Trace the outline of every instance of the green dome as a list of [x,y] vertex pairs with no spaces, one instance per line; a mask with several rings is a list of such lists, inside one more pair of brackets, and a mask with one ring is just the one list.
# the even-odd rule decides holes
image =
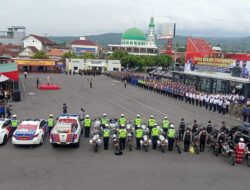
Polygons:
[[129,29],[122,34],[122,40],[141,40],[145,41],[146,39],[145,33],[141,30],[137,28],[131,28]]

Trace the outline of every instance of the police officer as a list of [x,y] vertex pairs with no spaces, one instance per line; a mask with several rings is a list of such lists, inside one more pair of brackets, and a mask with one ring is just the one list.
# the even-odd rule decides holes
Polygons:
[[122,115],[121,113],[121,116],[119,120],[119,125],[122,126],[122,125],[125,126],[126,124],[126,120],[123,113]]
[[176,131],[173,124],[170,124],[170,129],[169,127],[167,135],[168,139],[168,144],[169,142],[168,146],[168,150],[171,151],[173,150],[174,143],[176,134]]
[[50,114],[48,120],[47,119],[48,128],[49,134],[53,128],[55,124],[53,117],[53,114]]
[[168,128],[169,130],[169,125],[170,123],[167,116],[165,116],[162,122],[162,128],[164,132],[164,136],[166,139]]
[[137,129],[137,127],[142,125],[142,119],[141,119],[139,114],[137,114],[136,119],[135,118],[134,123],[135,129]]
[[90,79],[89,86],[90,84],[90,88],[92,88],[92,79]]
[[109,124],[109,121],[105,112],[103,115],[103,118],[101,120],[101,126],[104,126]]
[[103,134],[103,138],[104,146],[104,150],[108,150],[109,146],[110,131],[109,127],[108,129],[108,124],[106,124],[104,125]]
[[18,120],[16,115],[14,113],[12,120],[11,121],[11,125],[13,129],[14,132],[16,130],[18,125],[19,125],[19,120]]
[[151,136],[151,132],[153,127],[155,126],[156,122],[153,115],[151,115],[149,120],[148,121],[149,135],[150,138]]
[[190,128],[187,128],[187,129],[183,136],[184,147],[184,151],[187,152],[188,152],[190,144],[192,140],[192,133]]
[[152,135],[151,133],[152,138],[151,136],[152,144],[152,149],[156,149],[157,145],[157,141],[159,137],[160,132],[159,125],[158,127],[156,123],[155,125],[152,129]]
[[208,126],[207,124],[206,130],[207,134],[211,135],[213,131],[213,127],[211,121],[208,121]]
[[89,115],[86,115],[85,120],[84,118],[83,124],[85,131],[85,137],[88,138],[89,138],[91,123],[91,118],[90,120]]
[[67,114],[67,107],[66,103],[63,103],[63,108],[62,106],[63,112],[63,114]]
[[185,131],[186,125],[184,121],[184,118],[181,118],[181,120],[179,130],[179,138],[182,139],[183,139],[183,136]]
[[119,144],[120,150],[124,150],[125,148],[127,133],[127,129],[126,131],[125,125],[121,125],[119,131],[118,129]]
[[143,130],[141,129],[141,125],[137,125],[137,129],[135,130],[136,144],[136,150],[140,150],[141,146],[140,141],[142,140],[143,134]]
[[207,139],[207,134],[205,126],[200,132],[199,134],[200,146],[200,152],[204,152],[205,148],[206,141]]
[[198,124],[196,120],[194,120],[193,129],[192,127],[192,132],[193,134],[197,132],[198,128]]

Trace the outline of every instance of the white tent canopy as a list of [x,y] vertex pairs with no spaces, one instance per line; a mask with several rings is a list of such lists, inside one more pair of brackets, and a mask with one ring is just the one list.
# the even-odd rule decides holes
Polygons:
[[9,80],[9,78],[1,74],[0,75],[0,82],[3,82]]

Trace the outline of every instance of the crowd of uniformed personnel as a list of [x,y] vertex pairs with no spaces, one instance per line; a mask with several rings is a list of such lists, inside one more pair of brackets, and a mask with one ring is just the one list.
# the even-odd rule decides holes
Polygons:
[[250,104],[244,96],[237,94],[225,94],[219,93],[215,94],[211,94],[197,91],[194,85],[188,85],[178,82],[174,82],[168,79],[158,78],[150,76],[129,74],[127,73],[114,73],[112,77],[123,80],[127,80],[130,84],[147,89],[160,94],[166,95],[177,100],[183,101],[189,104],[194,105],[205,108],[212,111],[217,112],[224,115],[227,114],[237,119],[241,119],[250,123]]

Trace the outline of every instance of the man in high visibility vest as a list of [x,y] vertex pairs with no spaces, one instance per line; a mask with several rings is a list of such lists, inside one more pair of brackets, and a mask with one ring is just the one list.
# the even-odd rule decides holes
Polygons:
[[155,125],[152,129],[152,135],[151,133],[152,138],[151,136],[152,142],[152,149],[156,149],[157,147],[157,141],[159,137],[160,133],[160,131],[159,126]]
[[124,150],[125,148],[127,133],[127,129],[126,131],[125,125],[121,125],[120,129],[118,131],[119,142],[120,150]]
[[126,123],[126,120],[123,113],[122,115],[121,113],[121,116],[119,120],[119,124],[120,126],[124,125],[125,127]]
[[103,126],[103,127],[109,124],[108,118],[105,116],[107,116],[105,112],[103,115],[103,118],[101,120],[101,126]]
[[83,124],[85,131],[85,137],[88,138],[89,138],[91,123],[91,118],[90,120],[89,115],[86,115],[85,120],[84,118]]
[[48,120],[47,119],[48,128],[49,134],[53,128],[55,123],[53,118],[53,114],[50,114]]
[[164,118],[162,122],[162,128],[164,132],[164,136],[166,139],[168,128],[169,130],[169,125],[170,123],[168,119],[168,117],[164,117]]
[[142,125],[142,118],[141,120],[139,113],[134,121],[134,122],[135,129],[137,129],[137,127]]
[[136,150],[140,150],[141,146],[140,142],[142,139],[143,135],[143,131],[141,127],[141,125],[137,125],[137,129],[135,130],[136,144]]
[[108,124],[106,124],[105,126],[104,124],[103,133],[103,138],[104,146],[104,150],[108,150],[109,146],[110,131],[109,127],[108,129]]
[[168,144],[169,142],[168,146],[168,150],[171,151],[173,150],[174,143],[176,134],[176,131],[173,124],[170,124],[170,129],[169,127],[167,135],[168,139]]
[[152,129],[155,125],[156,124],[156,120],[155,120],[153,115],[151,115],[149,120],[148,121],[149,135],[151,138],[151,133]]
[[15,117],[17,117],[14,113],[12,120],[11,121],[11,125],[14,132],[16,130],[18,125],[19,125],[19,120]]

